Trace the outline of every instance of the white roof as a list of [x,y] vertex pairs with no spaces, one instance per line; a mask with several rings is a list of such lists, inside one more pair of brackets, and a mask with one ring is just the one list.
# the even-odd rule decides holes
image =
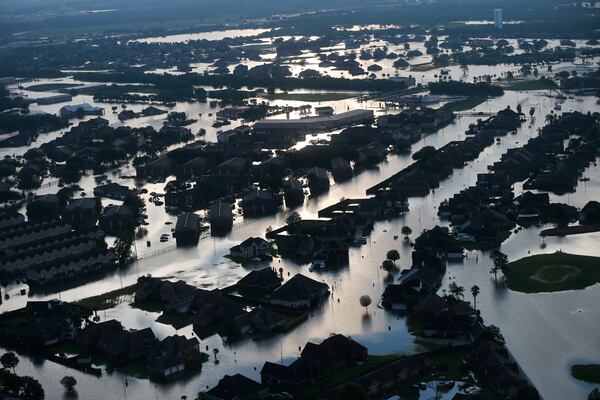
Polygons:
[[62,110],[70,112],[77,112],[78,109],[82,109],[85,111],[94,111],[102,109],[99,107],[92,106],[91,104],[87,103],[84,103],[80,104],[68,105],[61,107],[61,112]]

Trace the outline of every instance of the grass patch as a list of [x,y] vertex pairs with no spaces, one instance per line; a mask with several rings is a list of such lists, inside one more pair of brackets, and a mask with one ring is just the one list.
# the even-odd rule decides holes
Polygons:
[[435,364],[444,366],[443,370],[438,370],[436,377],[437,380],[443,379],[446,380],[462,380],[466,374],[463,367],[466,354],[464,350],[455,350],[431,357],[431,361]]
[[27,90],[37,92],[56,91],[73,87],[77,86],[76,85],[71,83],[50,83],[48,84],[39,84],[30,86],[25,89]]
[[164,313],[158,317],[156,321],[163,324],[172,326],[176,329],[180,329],[191,324],[191,319],[189,315],[181,314],[170,314]]
[[355,97],[358,95],[354,93],[277,93],[273,94],[269,94],[265,97],[269,100],[283,100],[294,101],[315,102],[332,101],[336,101]]
[[443,108],[452,111],[464,111],[469,110],[476,107],[486,101],[488,99],[485,97],[481,97],[475,96],[477,97],[471,97],[464,99],[445,104]]
[[392,354],[393,355],[369,355],[365,364],[352,366],[340,369],[335,371],[324,380],[317,385],[314,385],[300,392],[298,396],[300,398],[315,398],[317,394],[340,385],[391,362],[395,361],[401,358],[401,356]]
[[510,91],[525,91],[542,90],[557,89],[558,87],[556,83],[549,79],[538,79],[540,80],[517,81],[512,82],[508,82],[503,88]]
[[509,263],[503,272],[508,282],[508,287],[512,290],[528,293],[551,292],[582,289],[600,282],[600,257],[585,256],[556,252],[557,253],[531,256]]
[[587,382],[591,383],[600,384],[600,364],[578,364],[571,367],[571,373],[574,378]]
[[81,354],[82,350],[81,346],[74,342],[64,342],[48,347],[47,351],[52,354],[58,354],[62,353],[69,354]]
[[104,294],[83,299],[74,303],[92,310],[104,310],[109,309],[114,307],[122,302],[124,296],[129,296],[134,294],[138,285],[136,284],[108,292]]
[[127,375],[132,376],[139,379],[150,379],[150,373],[147,366],[147,362],[145,360],[141,360],[136,362],[117,367],[116,369],[117,371]]

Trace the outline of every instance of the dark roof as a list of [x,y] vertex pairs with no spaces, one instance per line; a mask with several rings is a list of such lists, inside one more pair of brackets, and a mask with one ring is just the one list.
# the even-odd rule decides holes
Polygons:
[[98,198],[94,197],[90,198],[89,196],[84,198],[79,198],[71,200],[67,208],[68,211],[72,211],[84,209],[95,209],[99,204]]
[[264,243],[268,244],[269,243],[265,240],[259,237],[249,237],[241,243],[240,244],[239,246],[241,247],[245,247],[250,246],[254,244],[259,245],[266,244]]
[[218,218],[222,218],[231,219],[232,217],[232,205],[224,202],[218,201],[211,206],[209,215],[210,219]]
[[266,389],[263,385],[241,374],[236,374],[232,376],[226,375],[221,379],[217,385],[208,391],[208,394],[219,398],[225,400],[239,399],[241,400],[249,398]]
[[250,272],[238,281],[238,285],[246,286],[261,287],[267,287],[275,285],[280,285],[281,281],[279,277],[275,271],[271,268],[267,268],[262,269],[258,270],[254,270]]
[[324,283],[316,281],[301,274],[297,274],[272,293],[271,298],[288,301],[305,300],[309,299],[313,296],[320,293],[325,290],[328,290],[328,285]]
[[178,216],[175,228],[176,231],[189,230],[198,230],[200,225],[200,217],[193,213],[183,213]]
[[367,354],[367,348],[352,339],[340,334],[336,334],[326,339],[318,345],[308,342],[302,351],[301,356],[320,363],[325,366],[330,366],[341,361],[358,357],[361,357]]
[[103,217],[117,217],[115,216],[124,217],[131,217],[134,215],[129,207],[125,205],[121,206],[116,206],[112,205],[114,206],[107,206],[104,210]]

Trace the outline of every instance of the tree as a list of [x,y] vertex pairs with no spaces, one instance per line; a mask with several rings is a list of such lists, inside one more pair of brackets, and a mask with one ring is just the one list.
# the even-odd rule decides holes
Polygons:
[[294,211],[287,216],[285,221],[287,225],[291,225],[300,222],[302,219],[299,213],[295,211]]
[[425,146],[413,154],[412,159],[416,161],[423,160],[424,160],[432,156],[436,153],[436,149],[432,146]]
[[372,302],[372,300],[370,296],[368,295],[362,295],[361,297],[360,295],[359,301],[362,307],[365,307],[365,311],[368,312],[368,307]]
[[382,266],[383,269],[388,272],[393,270],[395,266],[394,262],[391,260],[387,259],[383,261]]
[[61,380],[60,382],[63,386],[65,390],[66,393],[71,394],[75,393],[75,387],[77,383],[76,379],[74,377],[70,376],[64,376]]
[[600,400],[600,389],[596,388],[590,392],[588,396],[588,400]]
[[15,367],[19,364],[19,360],[15,354],[15,353],[11,352],[7,352],[0,357],[0,362],[5,369],[12,369],[14,374],[15,370]]
[[219,353],[219,349],[215,348],[214,347],[213,351],[215,362],[216,363],[218,363],[217,354]]
[[404,236],[406,241],[410,240],[409,239],[409,237],[412,233],[412,229],[408,226],[403,226],[401,230],[401,234]]
[[476,299],[480,292],[480,288],[476,285],[473,285],[471,288],[471,292],[473,297],[474,303],[474,307],[475,311],[477,310],[477,306]]
[[494,274],[494,279],[497,280],[497,276],[498,272],[502,272],[508,263],[507,255],[497,250],[495,250],[490,253],[490,257],[493,263],[492,269],[489,271]]
[[488,339],[500,345],[504,345],[505,344],[505,340],[500,330],[497,326],[493,325],[489,325],[484,333],[484,338]]
[[21,378],[21,383],[18,395],[18,398],[24,400],[45,400],[45,394],[43,389],[40,383],[35,379],[29,376],[25,376]]
[[448,290],[451,296],[455,298],[457,300],[464,298],[464,291],[465,291],[464,287],[457,285],[456,282],[451,282],[449,285]]
[[400,259],[400,255],[398,251],[394,249],[392,249],[387,252],[386,257],[389,260],[393,261],[395,266],[396,261]]
[[134,241],[129,237],[118,237],[115,242],[113,247],[113,251],[115,255],[118,265],[121,266],[128,264],[132,257],[131,248]]

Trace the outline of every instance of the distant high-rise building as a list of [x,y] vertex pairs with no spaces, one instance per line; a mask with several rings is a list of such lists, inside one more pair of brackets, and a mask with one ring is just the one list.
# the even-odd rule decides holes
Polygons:
[[502,29],[503,25],[503,22],[502,9],[495,9],[494,12],[494,24],[496,28],[501,29]]

